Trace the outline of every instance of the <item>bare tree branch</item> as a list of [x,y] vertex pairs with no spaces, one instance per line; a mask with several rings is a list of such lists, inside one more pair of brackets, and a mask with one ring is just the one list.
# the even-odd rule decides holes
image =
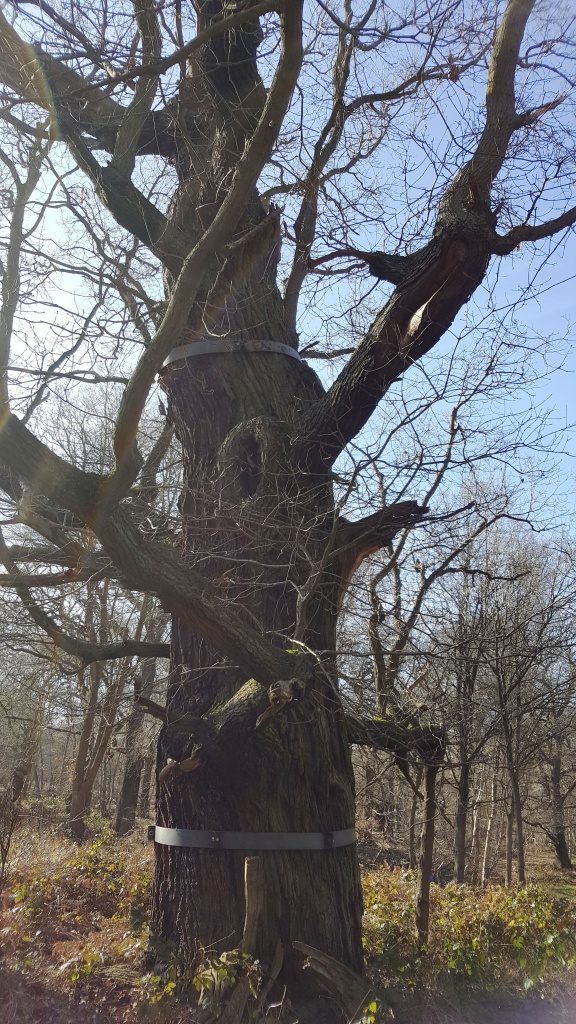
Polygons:
[[178,553],[165,545],[145,541],[125,509],[117,508],[112,512],[107,509],[107,479],[78,470],[52,452],[14,417],[10,416],[5,421],[0,436],[0,457],[9,467],[17,466],[19,473],[32,487],[40,482],[45,495],[77,514],[91,527],[131,588],[156,593],[165,609],[179,616],[251,675],[263,683],[294,677],[308,670],[307,660],[274,647],[246,622],[243,616],[220,599],[213,586],[191,567],[183,564]]
[[192,39],[169,56],[159,59],[150,59],[123,72],[109,72],[106,79],[84,85],[83,91],[87,92],[107,86],[129,82],[140,76],[159,76],[171,68],[188,60],[191,55],[217,36],[243,25],[247,21],[281,8],[282,0],[261,0],[261,2],[243,8],[236,13],[215,20]]
[[403,757],[410,751],[417,753],[425,763],[437,763],[437,759],[443,757],[446,740],[444,730],[440,727],[424,726],[405,720],[399,716],[383,719],[359,716],[346,712],[346,729],[351,743],[386,750]]
[[497,255],[507,255],[523,242],[534,242],[551,236],[576,224],[576,207],[572,207],[563,214],[543,223],[534,225],[526,224],[517,225],[503,236],[496,235],[493,250]]
[[104,644],[91,643],[65,633],[52,617],[48,615],[34,599],[30,591],[28,578],[20,572],[11,556],[0,528],[0,557],[9,572],[12,586],[32,620],[48,635],[55,645],[66,653],[80,660],[86,665],[96,662],[137,656],[145,658],[154,657],[168,658],[170,654],[169,644],[157,644],[127,639],[118,643]]
[[164,317],[153,342],[142,356],[125,391],[116,427],[114,445],[118,469],[113,483],[120,491],[132,482],[133,446],[143,408],[155,375],[182,332],[204,277],[209,258],[229,241],[244,209],[249,195],[273,149],[298,77],[302,60],[302,0],[294,0],[286,8],[281,19],[282,29],[282,51],[278,67],[257,126],[237,166],[229,191],[205,233],[186,258],[172,291]]
[[406,501],[385,507],[362,519],[351,522],[343,518],[338,523],[335,541],[335,555],[338,560],[343,583],[345,589],[354,572],[367,557],[390,544],[395,536],[400,530],[412,527],[419,522],[427,515],[428,509],[413,501]]
[[[117,132],[111,164],[122,176],[129,177],[132,173],[143,127],[151,111],[158,84],[158,75],[139,78],[132,101],[125,110]],[[144,63],[152,63],[159,58],[161,51],[161,37],[154,5],[150,0],[134,0],[135,17],[139,32]]]

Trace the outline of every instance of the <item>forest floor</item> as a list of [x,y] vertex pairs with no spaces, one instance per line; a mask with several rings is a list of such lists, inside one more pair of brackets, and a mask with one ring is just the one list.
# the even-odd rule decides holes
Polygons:
[[[56,830],[25,828],[14,839],[8,879],[0,900],[0,1024],[79,1024],[141,1024],[191,1024],[190,1013],[181,1007],[171,970],[158,974],[144,966],[147,943],[146,925],[153,848],[138,835],[120,841],[105,835],[77,849]],[[418,950],[413,931],[414,882],[407,873],[382,865],[365,870],[365,939],[369,976],[392,1012],[382,1012],[382,1020],[406,1024],[576,1024],[576,878],[547,868],[539,884],[507,890],[497,887],[482,893],[467,886],[433,886],[430,943],[424,955]]]

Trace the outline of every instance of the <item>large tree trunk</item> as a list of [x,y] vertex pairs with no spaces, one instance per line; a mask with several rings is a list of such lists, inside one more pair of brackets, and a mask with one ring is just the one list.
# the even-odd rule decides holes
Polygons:
[[430,908],[430,888],[432,880],[436,811],[436,779],[440,765],[426,765],[424,775],[425,785],[424,808],[416,899],[416,928],[419,945],[423,948],[428,941]]
[[470,765],[467,761],[461,765],[458,783],[457,803],[455,823],[454,848],[454,878],[456,882],[463,883],[465,879],[466,859],[467,824],[470,796]]
[[[337,690],[335,631],[341,573],[330,556],[335,521],[330,469],[312,466],[310,452],[292,442],[307,411],[323,392],[317,377],[301,360],[285,354],[250,350],[252,343],[266,341],[298,348],[276,281],[281,226],[276,210],[266,211],[254,190],[249,197],[236,237],[250,238],[227,263],[217,258],[190,317],[201,316],[205,337],[230,341],[234,351],[201,355],[170,363],[163,375],[169,414],[182,447],[184,487],[181,499],[183,558],[210,579],[223,601],[245,611],[247,623],[256,624],[276,646],[315,652],[313,680],[308,690],[258,727],[245,711],[246,675],[179,619],[173,618],[167,718],[158,743],[157,824],[183,828],[248,832],[328,832],[353,827],[355,814],[351,756]],[[283,978],[293,994],[304,985],[292,944],[295,939],[318,948],[358,972],[362,969],[360,887],[355,846],[337,849],[262,853],[264,908],[252,947],[264,965],[271,961],[280,939],[284,955]],[[216,37],[191,62],[188,81],[190,96],[206,121],[204,134],[179,158],[180,187],[170,215],[199,237],[222,203],[224,182],[233,170],[264,94],[255,61],[260,29],[256,23]],[[179,959],[193,961],[204,949],[220,950],[240,945],[245,917],[244,853],[157,845],[152,930],[178,947]],[[213,720],[232,697],[233,717],[243,728],[225,728],[226,739],[204,742],[196,770],[159,777],[169,758],[179,762],[195,749],[186,723]],[[220,1],[198,4],[200,30],[222,9]]]
[[[320,567],[333,524],[333,499],[328,479],[311,477],[292,459],[284,428],[318,393],[318,380],[304,364],[285,355],[248,353],[197,357],[168,371],[164,379],[185,462],[185,489],[182,497],[184,557],[197,564],[218,584],[223,598],[247,609],[275,643],[290,645],[300,613],[300,639],[318,654],[319,666],[311,695],[276,714],[261,728],[213,750],[196,771],[158,786],[157,824],[175,827],[260,832],[321,832],[349,828],[354,824],[353,778],[349,748],[337,694],[334,655],[338,579],[332,570],[320,572],[314,592],[303,593],[314,566]],[[359,876],[354,846],[334,850],[264,853],[265,909],[256,951],[266,963],[281,938],[288,974],[292,968],[291,943],[295,938],[323,950],[357,971],[361,969]],[[243,853],[157,846],[153,928],[157,933],[178,943],[179,953],[192,960],[199,950],[229,948],[239,944],[244,920]],[[159,739],[159,767],[186,754],[186,734],[176,723],[185,713],[197,719],[239,691],[246,676],[176,619],[173,624],[171,678],[167,700],[168,723]],[[273,339],[276,327],[263,302],[258,316]]]

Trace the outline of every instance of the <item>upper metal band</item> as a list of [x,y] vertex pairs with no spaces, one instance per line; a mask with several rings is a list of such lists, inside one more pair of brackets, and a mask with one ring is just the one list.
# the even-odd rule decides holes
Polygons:
[[323,850],[347,846],[356,842],[355,828],[322,833],[274,832],[256,832],[208,831],[172,828],[155,825],[149,827],[149,838],[163,845],[204,849],[255,850]]
[[267,352],[285,355],[300,361],[301,357],[297,350],[287,345],[267,340],[255,340],[235,343],[226,339],[212,339],[180,345],[172,351],[165,361],[164,365],[198,356],[210,354],[241,354],[245,352]]

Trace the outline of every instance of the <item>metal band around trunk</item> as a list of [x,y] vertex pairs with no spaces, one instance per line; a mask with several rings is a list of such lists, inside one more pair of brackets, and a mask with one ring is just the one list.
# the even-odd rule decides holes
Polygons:
[[268,340],[251,340],[244,342],[235,342],[225,339],[212,339],[185,344],[177,347],[170,353],[165,361],[165,366],[177,361],[182,361],[192,357],[210,354],[241,354],[245,352],[261,352],[285,355],[298,360],[302,360],[298,351],[290,346]]
[[163,845],[203,849],[249,850],[325,850],[352,845],[356,840],[355,828],[328,832],[307,832],[303,833],[293,832],[254,832],[208,831],[172,828],[153,825],[148,828],[148,839]]

